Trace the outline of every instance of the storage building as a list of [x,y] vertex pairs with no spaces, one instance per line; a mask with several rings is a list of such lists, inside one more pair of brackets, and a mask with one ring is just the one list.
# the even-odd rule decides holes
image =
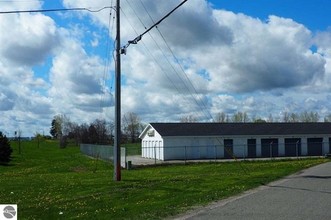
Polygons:
[[331,153],[331,123],[150,123],[139,136],[142,141],[142,157],[160,160],[207,159],[236,158],[277,157],[314,156],[320,156]]

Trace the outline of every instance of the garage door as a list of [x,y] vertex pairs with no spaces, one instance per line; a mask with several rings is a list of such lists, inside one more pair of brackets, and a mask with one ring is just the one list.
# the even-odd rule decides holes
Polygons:
[[261,156],[264,157],[277,157],[278,155],[278,139],[275,139],[272,138],[268,139],[261,139]]
[[300,156],[301,154],[301,139],[299,138],[286,138],[285,141],[285,156],[290,157],[296,156]]
[[247,157],[251,158],[255,158],[256,156],[256,139],[248,139],[247,142],[247,147],[248,153]]
[[233,140],[231,139],[224,139],[224,158],[228,159],[232,159],[234,155],[233,154]]
[[309,138],[307,139],[308,151],[308,156],[321,156],[322,154],[323,142],[323,138]]

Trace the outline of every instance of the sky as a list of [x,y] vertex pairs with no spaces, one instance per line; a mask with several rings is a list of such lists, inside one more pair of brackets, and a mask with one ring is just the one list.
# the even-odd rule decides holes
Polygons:
[[[246,112],[250,118],[268,119],[271,115],[274,121],[281,120],[285,112],[298,113],[305,111],[313,111],[318,113],[322,122],[325,115],[331,114],[331,85],[331,0],[188,0],[185,4],[155,28],[143,36],[142,40],[129,46],[121,57],[122,63],[121,110],[123,114],[130,112],[136,113],[143,123],[156,122],[177,122],[183,117],[191,115],[201,121],[211,121],[218,112],[224,112],[230,116],[239,111]],[[114,120],[114,66],[115,10],[107,8],[99,12],[77,11],[40,13],[0,14],[0,130],[8,136],[13,136],[15,131],[21,131],[23,136],[32,136],[37,133],[49,134],[51,122],[55,115],[63,114],[78,124],[89,123],[97,119]],[[181,0],[121,0],[121,45],[125,46],[129,40],[134,39],[179,4]],[[56,0],[48,1],[26,0],[0,1],[0,11],[85,7],[94,10],[115,5],[116,0]]]

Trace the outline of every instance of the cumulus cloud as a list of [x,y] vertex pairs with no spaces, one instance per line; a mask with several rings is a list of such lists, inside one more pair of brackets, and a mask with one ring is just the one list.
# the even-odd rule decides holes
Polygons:
[[[168,106],[164,103],[177,103],[173,107],[177,113],[168,114],[168,118],[175,120],[184,112],[186,108],[178,108],[178,103],[172,94],[180,97],[182,103],[186,100],[192,101],[196,107],[196,100],[192,100],[192,95],[207,97],[207,105],[211,102],[213,113],[223,109],[228,112],[232,113],[236,111],[256,111],[256,106],[263,105],[261,112],[268,111],[283,111],[282,105],[288,105],[283,101],[288,98],[288,90],[298,90],[309,91],[324,78],[328,67],[327,57],[320,52],[310,49],[315,45],[314,34],[307,27],[289,18],[285,18],[272,15],[265,21],[242,14],[237,14],[230,11],[215,9],[205,1],[199,0],[192,0],[183,5],[180,9],[158,26],[160,33],[156,30],[152,30],[150,34],[146,34],[138,45],[130,46],[127,54],[123,59],[123,74],[126,82],[125,93],[124,107],[145,114],[150,108],[162,115],[162,110],[158,106]],[[122,35],[124,43],[127,39],[132,39],[177,5],[180,1],[167,2],[142,0],[143,4],[123,2],[122,9],[125,14],[122,20]],[[272,100],[276,97],[279,104],[264,99],[258,94],[263,94]],[[138,94],[148,98],[149,102],[144,100],[136,101]],[[66,0],[68,4],[75,7],[77,1]],[[105,21],[105,17],[97,16],[100,22]],[[237,97],[244,93],[247,100]],[[173,56],[172,51],[176,54],[177,61]],[[320,35],[326,42],[327,37]],[[198,105],[203,105],[198,100]],[[181,66],[176,65],[179,61]]]
[[[331,79],[331,31],[327,30],[316,33],[293,19],[270,15],[266,21],[243,14],[215,8],[205,0],[190,0],[157,27],[143,37],[140,42],[127,48],[127,55],[122,55],[122,112],[136,112],[144,122],[157,121],[178,121],[182,116],[193,115],[202,120],[210,120],[210,116],[220,112],[232,114],[238,111],[247,111],[250,117],[268,117],[270,113],[279,120],[284,112],[316,111],[326,115],[331,107],[328,103]],[[49,15],[39,13],[4,16],[0,16],[0,110],[3,114],[0,129],[9,123],[12,130],[23,125],[32,129],[47,128],[54,114],[65,114],[78,123],[87,122],[99,117],[101,112],[106,112],[107,119],[113,119],[113,69],[114,63],[111,57],[105,65],[104,41],[108,38],[114,40],[115,36],[112,26],[114,10],[105,10],[99,13],[91,13],[84,11],[74,12],[69,15],[57,15],[57,19],[62,18],[62,22],[58,22]],[[143,0],[141,1],[121,1],[122,22],[121,27],[122,45],[136,37],[180,3],[180,0],[165,1]],[[110,5],[109,1],[63,0],[64,7],[87,7],[95,9]],[[42,8],[41,2],[35,1],[31,5],[14,2],[5,6],[9,9]],[[109,36],[103,36],[109,31],[103,31],[110,26]],[[36,66],[42,67],[42,72],[35,70]],[[110,68],[112,75],[106,76]]]
[[54,108],[59,113],[71,115],[75,118],[80,118],[80,114],[76,115],[76,110],[89,112],[100,113],[100,109],[104,107],[113,105],[112,96],[103,82],[109,78],[104,78],[104,67],[101,59],[96,56],[89,56],[78,39],[70,35],[70,31],[66,30],[63,30],[63,36],[64,40],[61,49],[56,54],[53,59],[52,66],[50,70],[50,82],[52,86],[49,90],[49,95],[53,100]]
[[209,70],[212,78],[211,89],[215,89],[219,88],[219,92],[249,92],[259,90],[271,90],[277,88],[288,88],[308,84],[316,78],[324,74],[324,68],[325,60],[319,54],[314,53],[310,50],[312,37],[310,31],[303,26],[290,19],[281,18],[274,16],[270,16],[267,22],[260,21],[241,14],[238,15],[231,12],[219,10],[215,12],[215,15],[222,24],[232,28],[234,35],[234,44],[224,47],[220,47],[212,52],[213,59],[206,59],[200,60],[196,57],[197,62],[202,62],[201,65],[211,66]]
[[[213,15],[213,11],[211,7],[207,4],[200,4],[203,3],[199,0],[193,0],[186,5],[179,9],[179,12],[175,13],[164,22],[164,25],[160,25],[160,29],[164,34],[166,38],[173,46],[177,46],[182,49],[193,48],[201,49],[203,47],[210,47],[210,45],[231,45],[233,40],[233,35],[232,30],[228,27],[218,22]],[[158,5],[161,3],[153,0],[153,3]],[[163,4],[167,4],[167,2],[163,2]]]
[[11,62],[18,65],[25,65],[30,66],[44,62],[45,58],[49,55],[59,42],[58,36],[56,30],[56,25],[52,19],[42,14],[18,14],[20,15],[2,16],[0,18],[0,28],[1,32],[0,41],[3,42],[0,52],[1,56],[5,58],[7,62]]
[[330,91],[331,87],[330,85],[331,83],[331,28],[329,28],[329,29],[323,32],[318,32],[314,38],[314,42],[318,49],[317,50],[324,58],[326,60],[325,67],[325,76],[322,78],[318,79],[319,81],[315,84],[320,87],[329,91]]

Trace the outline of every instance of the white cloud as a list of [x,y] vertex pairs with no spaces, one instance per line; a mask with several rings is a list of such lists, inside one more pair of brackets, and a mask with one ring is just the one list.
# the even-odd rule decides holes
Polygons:
[[[132,45],[128,48],[127,55],[123,57],[123,75],[127,86],[124,89],[124,108],[144,115],[144,118],[152,118],[151,114],[157,120],[178,120],[180,115],[192,112],[196,113],[196,104],[191,96],[199,96],[208,97],[204,103],[213,106],[212,113],[222,110],[232,113],[236,111],[249,111],[253,115],[269,115],[269,112],[282,112],[288,104],[284,100],[288,99],[288,91],[310,90],[324,77],[327,64],[326,57],[310,49],[314,43],[314,34],[303,25],[298,23],[291,19],[270,15],[267,21],[223,10],[213,9],[206,1],[198,0],[192,0],[183,5],[180,9],[158,26],[162,36],[155,29],[151,31],[151,35],[146,34],[138,45]],[[155,22],[181,1],[164,2],[160,1],[142,1],[150,14],[146,13],[141,3],[122,3],[122,10],[124,14],[122,20],[122,43],[134,38],[152,24],[151,16]],[[186,76],[177,64],[167,46],[171,47],[185,71]],[[99,24],[106,24],[107,18],[98,15],[94,18],[99,20]],[[304,97],[298,97],[298,106],[304,105]],[[71,6],[76,6],[80,2],[67,0]],[[192,103],[185,108],[178,103]],[[299,112],[301,108],[290,108]],[[258,106],[263,106],[260,110],[256,110]],[[163,42],[163,36],[168,45]],[[297,94],[293,93],[294,99]]]
[[0,31],[1,29],[0,41],[3,42],[0,52],[1,56],[4,57],[6,62],[10,62],[14,64],[30,66],[44,62],[46,56],[50,54],[54,48],[59,42],[55,24],[53,20],[46,16],[41,14],[19,14],[21,15],[1,16],[0,19]]
[[50,81],[52,85],[49,91],[49,95],[53,98],[55,107],[59,113],[66,113],[71,112],[70,108],[81,108],[90,109],[95,111],[100,110],[100,106],[101,98],[106,99],[102,104],[102,108],[106,102],[110,105],[112,97],[104,86],[102,81],[104,73],[104,69],[100,58],[93,56],[88,56],[80,43],[74,38],[70,38],[66,32],[62,48],[54,57],[52,67],[50,71]]
[[[137,45],[131,45],[127,50],[127,55],[122,55],[122,113],[135,111],[145,122],[156,121],[178,121],[182,116],[193,115],[209,121],[209,116],[222,111],[231,114],[237,111],[247,111],[251,117],[268,117],[270,113],[278,120],[284,112],[316,111],[326,115],[331,107],[328,101],[331,81],[331,30],[315,33],[293,20],[272,15],[265,21],[245,15],[214,8],[205,0],[190,0],[151,32],[145,35]],[[109,9],[99,13],[77,12],[62,17],[62,22],[41,13],[4,16],[0,16],[0,110],[3,116],[0,122],[0,129],[13,130],[24,126],[26,131],[44,129],[47,133],[52,117],[56,114],[62,113],[79,123],[88,122],[106,113],[108,119],[113,117],[113,90],[109,84],[114,81],[112,76],[106,76],[109,69],[104,60],[103,41],[109,37],[114,38],[114,32],[105,37],[103,30],[113,23],[109,16]],[[176,6],[181,0],[163,1],[144,0],[140,1],[122,1],[122,45],[133,39],[153,24],[152,20],[157,21]],[[91,1],[77,0],[63,0],[65,7],[88,7],[94,9],[109,6],[110,2],[105,0]],[[33,5],[13,3],[5,6],[9,9],[41,8],[40,2],[33,2]],[[33,67],[47,65],[41,72]],[[112,71],[114,63],[111,56],[109,63]]]

